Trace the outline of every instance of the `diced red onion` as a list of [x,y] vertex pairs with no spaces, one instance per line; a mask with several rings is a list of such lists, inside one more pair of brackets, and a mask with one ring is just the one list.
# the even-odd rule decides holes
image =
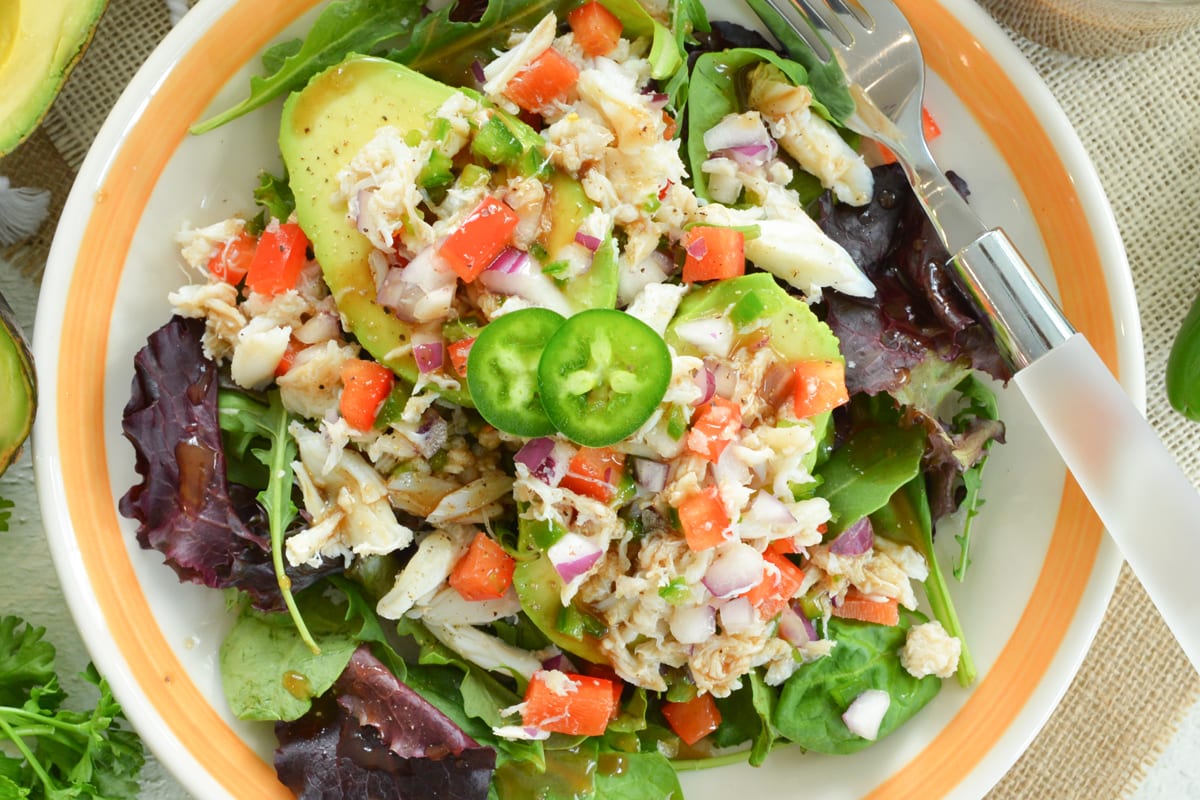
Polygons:
[[766,489],[757,492],[743,516],[743,524],[749,524],[762,525],[767,527],[790,526],[796,524],[796,519],[786,505]]
[[528,253],[514,247],[506,247],[489,265],[487,269],[506,274],[512,274],[522,271],[529,259]]
[[549,277],[540,272],[535,274],[523,267],[512,273],[505,273],[495,270],[485,270],[479,277],[479,282],[489,291],[497,294],[517,296],[534,305],[550,309],[568,317],[574,312],[565,297]]
[[649,104],[651,107],[657,110],[665,107],[669,100],[669,96],[665,93],[657,92],[648,87],[642,90],[642,94],[648,96]]
[[471,71],[473,77],[479,86],[482,86],[486,81],[486,77],[483,65],[481,61],[477,59],[474,59],[471,65]]
[[558,652],[544,660],[542,663],[544,669],[549,670],[555,670],[572,673],[577,673],[578,669],[563,652]]
[[737,390],[738,372],[726,362],[719,361],[713,366],[714,388],[715,394],[726,399],[734,399]]
[[621,270],[618,285],[618,300],[623,305],[629,305],[646,285],[653,283],[664,283],[675,270],[675,265],[671,258],[661,251],[655,250],[647,257],[631,268]]
[[872,548],[874,541],[873,529],[869,517],[864,517],[839,534],[829,545],[829,551],[837,555],[848,556],[856,556],[864,554]]
[[726,634],[735,635],[749,631],[758,625],[758,619],[756,610],[748,598],[744,597],[736,597],[723,604],[720,608],[720,619],[721,625]]
[[728,357],[734,341],[734,332],[732,324],[728,319],[720,317],[708,317],[675,324],[675,333],[682,340],[705,353],[723,358]]
[[777,363],[768,369],[764,377],[762,385],[759,390],[759,394],[769,407],[778,407],[784,403],[791,392],[794,379],[794,369],[789,365]]
[[880,726],[890,705],[890,696],[886,691],[878,689],[867,689],[858,695],[842,715],[842,720],[851,732],[865,739],[872,740],[877,738]]
[[780,612],[779,621],[779,636],[786,641],[794,646],[799,647],[810,642],[814,638],[815,630],[812,629],[811,624],[803,614],[790,607],[786,607]]
[[707,641],[716,633],[715,611],[711,605],[703,606],[683,607],[675,609],[669,625],[671,633],[677,641],[683,644],[697,644]]
[[740,115],[726,117],[703,134],[703,142],[706,150],[710,153],[758,145],[768,145],[772,140],[760,117],[753,117]]
[[747,486],[751,480],[751,470],[739,455],[739,448],[731,446],[725,446],[722,450],[717,461],[713,466],[714,479],[720,485]]
[[587,234],[581,231],[577,231],[574,238],[574,241],[586,248],[593,253],[597,251],[602,244],[602,240],[598,237]]
[[709,402],[716,392],[716,380],[712,369],[706,363],[702,369],[697,372],[695,378],[696,383],[701,392],[700,396],[692,405],[697,407]]
[[560,480],[562,475],[558,475],[557,462],[555,458],[555,440],[548,437],[542,437],[529,440],[515,455],[514,460],[526,466],[532,476],[549,484],[557,474]]
[[425,248],[404,267],[391,268],[387,273],[376,298],[379,304],[392,310],[400,318],[410,322],[429,322],[446,318],[449,314],[457,285],[457,275],[436,252],[435,248]]
[[796,615],[805,629],[808,641],[817,641],[822,638],[818,633],[813,622],[804,612],[800,605],[799,601],[792,602],[791,609]]
[[588,571],[602,556],[602,550],[591,541],[574,532],[568,532],[547,549],[547,555],[564,582],[568,583]]
[[732,542],[722,548],[708,568],[702,580],[706,588],[717,598],[728,598],[742,593],[763,581],[763,557],[753,546],[740,542]]
[[420,373],[425,374],[438,370],[442,367],[444,358],[444,343],[440,341],[432,341],[413,344],[413,355]]
[[431,407],[424,414],[415,433],[409,437],[417,448],[418,452],[425,458],[430,458],[445,446],[448,439],[448,423]]
[[698,236],[690,240],[685,249],[688,255],[695,259],[702,259],[707,255],[708,249],[706,239],[702,236]]
[[633,460],[634,473],[637,483],[648,492],[655,493],[662,491],[665,487],[669,471],[669,465],[663,462],[638,457]]

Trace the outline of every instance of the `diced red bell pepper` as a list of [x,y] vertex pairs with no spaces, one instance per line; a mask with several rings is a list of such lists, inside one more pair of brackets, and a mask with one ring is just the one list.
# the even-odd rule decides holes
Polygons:
[[464,556],[456,563],[447,581],[465,600],[472,601],[494,600],[502,598],[512,584],[516,563],[500,544],[480,530],[476,535]]
[[341,376],[343,387],[339,405],[340,413],[350,426],[360,431],[372,430],[380,408],[389,395],[394,385],[394,375],[389,368],[376,362],[359,359],[350,359],[344,363],[341,369]]
[[614,714],[616,702],[612,681],[602,678],[556,671],[540,670],[532,676],[524,697],[522,720],[524,725],[569,735],[599,736],[603,734]]
[[236,286],[244,280],[258,246],[258,238],[243,230],[239,235],[222,245],[210,258],[207,267],[210,274],[219,279]]
[[800,362],[793,364],[793,407],[796,417],[803,419],[834,408],[848,402],[849,398],[845,382],[845,366],[842,361],[830,359]]
[[715,485],[710,485],[699,491],[690,495],[680,502],[676,510],[685,538],[690,549],[697,552],[716,546],[728,540],[732,534],[731,522]]
[[560,482],[560,486],[603,503],[609,503],[616,494],[620,481],[624,474],[625,454],[607,447],[596,448],[581,447],[570,460],[567,471]]
[[690,700],[682,702],[665,702],[662,707],[662,713],[674,732],[689,746],[695,744],[718,727],[721,723],[722,717],[711,694],[698,694]]
[[307,251],[309,241],[299,225],[291,222],[268,226],[262,233],[246,274],[246,285],[251,291],[268,295],[273,295],[295,288],[302,270],[307,261]]
[[505,203],[489,195],[466,218],[461,225],[446,238],[439,250],[440,255],[465,283],[472,283],[512,241],[513,234],[519,221],[517,214]]
[[741,406],[735,402],[715,395],[711,401],[697,409],[695,419],[688,433],[686,443],[688,449],[714,463],[719,459],[726,446],[735,438],[742,425]]
[[698,225],[687,230],[684,241],[686,256],[681,277],[685,283],[733,278],[745,273],[745,237],[742,231],[732,228]]
[[553,101],[565,98],[577,81],[580,72],[567,58],[550,46],[509,80],[501,93],[526,111],[537,112]]
[[567,13],[567,21],[573,33],[575,41],[586,55],[594,57],[607,55],[616,47],[619,42],[623,27],[619,19],[600,3],[595,0],[591,0]]

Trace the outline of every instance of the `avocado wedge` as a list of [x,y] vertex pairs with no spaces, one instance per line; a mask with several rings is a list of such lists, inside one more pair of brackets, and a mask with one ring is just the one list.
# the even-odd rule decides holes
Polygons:
[[287,98],[282,115],[279,144],[295,198],[297,219],[312,243],[314,252],[346,326],[372,356],[411,383],[417,379],[418,371],[410,349],[412,327],[377,303],[375,282],[368,261],[373,245],[346,217],[345,208],[331,203],[340,172],[371,139],[380,127],[390,125],[401,131],[428,130],[435,112],[456,90],[394,62],[372,57],[353,57],[315,76],[305,88]]
[[61,89],[74,65],[83,54],[107,5],[107,0],[4,0],[0,5],[0,88],[0,157],[11,152],[37,127]]
[[0,294],[0,473],[4,472],[19,454],[22,445],[30,433],[36,410],[36,379],[32,356],[22,332],[16,321],[11,308]]

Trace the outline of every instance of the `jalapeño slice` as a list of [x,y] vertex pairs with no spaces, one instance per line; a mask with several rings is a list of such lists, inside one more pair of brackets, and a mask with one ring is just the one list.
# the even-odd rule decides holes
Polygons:
[[619,310],[598,308],[577,313],[562,324],[546,344],[538,369],[541,401],[550,420],[560,432],[578,444],[595,447],[613,444],[635,432],[650,416],[662,400],[670,381],[672,368],[670,354],[663,338],[639,319]]
[[544,410],[539,395],[538,366],[544,347],[563,322],[563,317],[555,312],[541,308],[528,308],[506,314],[495,319],[483,327],[468,354],[466,379],[471,397],[480,415],[491,425],[510,434],[527,437],[545,436],[554,433],[555,428]]

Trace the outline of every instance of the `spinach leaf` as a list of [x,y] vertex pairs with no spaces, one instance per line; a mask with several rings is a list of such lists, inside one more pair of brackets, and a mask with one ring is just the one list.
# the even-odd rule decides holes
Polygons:
[[924,584],[925,594],[935,617],[950,635],[957,637],[962,646],[956,675],[961,686],[969,686],[976,678],[976,669],[934,548],[932,522],[924,479],[918,476],[893,495],[888,504],[876,511],[871,518],[875,533],[900,543],[910,545],[924,556],[930,573]]
[[828,635],[838,642],[829,655],[799,668],[783,686],[774,711],[774,723],[781,736],[808,750],[831,754],[852,753],[870,745],[871,741],[851,733],[840,716],[862,692],[872,688],[887,691],[892,700],[880,728],[879,737],[886,736],[910,718],[935,696],[941,687],[941,680],[936,677],[914,678],[901,665],[898,653],[914,620],[923,621],[920,615],[903,611],[900,625],[886,626],[833,618],[828,623]]
[[817,471],[820,481],[815,493],[829,501],[832,516],[827,536],[833,537],[854,523],[884,506],[896,491],[919,475],[926,438],[925,430],[918,426],[904,428],[878,424],[869,424],[856,430],[842,446],[833,451],[829,458]]
[[338,63],[349,53],[372,54],[388,41],[411,34],[423,11],[422,3],[417,0],[337,0],[322,11],[302,43],[286,42],[269,49],[262,59],[269,74],[251,78],[249,96],[234,106],[196,125],[191,129],[194,134],[207,132],[264,105],[277,97],[300,88],[314,75]]
[[423,17],[413,30],[411,38],[404,47],[388,57],[425,74],[453,85],[471,85],[471,66],[474,60],[496,50],[506,49],[509,38],[514,30],[529,30],[548,13],[564,7],[563,0],[491,0],[479,21],[456,21],[453,16],[455,4],[451,3]]
[[657,751],[632,753],[599,753],[595,778],[596,797],[606,800],[683,800],[683,794],[676,772],[667,758]]
[[243,610],[220,648],[220,669],[226,698],[235,716],[245,720],[294,721],[308,712],[313,699],[330,688],[342,673],[358,645],[356,638],[345,627],[346,608],[328,601],[319,591],[300,594],[297,601],[321,650],[317,654],[302,640],[287,614],[261,612],[248,607]]

